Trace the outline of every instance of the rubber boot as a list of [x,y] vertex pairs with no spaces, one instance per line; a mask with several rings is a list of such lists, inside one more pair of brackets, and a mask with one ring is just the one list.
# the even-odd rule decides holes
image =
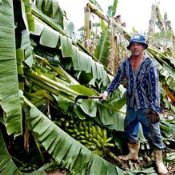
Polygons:
[[169,172],[168,171],[164,164],[163,165],[162,155],[162,151],[160,150],[154,150],[154,152],[155,160],[158,172],[160,175],[165,175]]
[[128,143],[128,147],[129,151],[128,155],[123,155],[119,156],[120,159],[125,161],[130,160],[137,160],[138,159],[138,155],[140,147],[140,145],[141,144],[137,143],[132,144]]

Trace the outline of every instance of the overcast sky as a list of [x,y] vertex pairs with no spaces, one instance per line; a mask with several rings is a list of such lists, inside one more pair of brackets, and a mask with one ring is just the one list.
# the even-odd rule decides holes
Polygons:
[[[148,30],[150,15],[151,17],[151,8],[152,4],[159,2],[160,11],[161,11],[163,18],[164,12],[167,12],[168,16],[168,18],[171,22],[174,29],[175,31],[175,8],[173,0],[118,0],[118,3],[116,15],[121,15],[122,17],[122,21],[126,23],[128,32],[131,32],[133,27],[141,33],[143,33]],[[88,0],[58,0],[59,3],[62,9],[66,11],[68,18],[69,19],[73,22],[76,28],[77,29],[83,26],[84,22],[84,8]],[[111,6],[113,2],[113,0],[98,0],[98,1],[104,12],[106,15],[107,8],[110,4]]]

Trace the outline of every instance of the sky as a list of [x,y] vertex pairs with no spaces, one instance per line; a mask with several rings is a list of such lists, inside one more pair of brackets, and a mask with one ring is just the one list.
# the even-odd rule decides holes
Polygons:
[[[121,15],[122,19],[123,20],[121,21],[126,23],[126,31],[131,32],[133,27],[139,32],[142,33],[148,31],[149,21],[149,20],[151,16],[151,8],[152,4],[159,3],[159,7],[161,12],[162,18],[164,14],[166,11],[168,15],[168,19],[171,21],[171,25],[175,31],[175,8],[173,0],[118,0],[118,3],[116,15]],[[66,11],[67,16],[69,20],[73,22],[75,26],[75,30],[83,26],[84,24],[84,8],[85,6],[88,2],[88,0],[58,0],[59,4],[62,9]],[[108,6],[112,5],[113,4],[113,0],[97,0],[104,12],[104,14],[106,14]]]

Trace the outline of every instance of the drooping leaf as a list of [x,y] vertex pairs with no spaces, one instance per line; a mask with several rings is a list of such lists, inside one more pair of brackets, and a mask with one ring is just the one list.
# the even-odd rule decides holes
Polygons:
[[50,30],[50,28],[44,28],[41,34],[40,40],[40,44],[44,46],[50,47],[51,48],[55,48],[57,46],[59,38],[59,33],[53,30]]
[[72,40],[69,38],[65,36],[60,35],[60,44],[61,46],[60,47],[62,51],[62,56],[65,57],[71,57],[72,55]]
[[22,37],[21,46],[20,48],[24,50],[25,59],[24,61],[26,64],[27,65],[30,67],[32,67],[33,61],[33,51],[30,41],[29,34],[27,30],[23,30],[22,33]]
[[83,102],[81,104],[81,108],[85,114],[89,115],[91,117],[96,117],[97,110],[97,106],[95,102],[91,100],[83,100]]
[[[48,151],[57,162],[62,164],[64,168],[65,167],[69,167],[69,170],[77,174],[88,174],[88,172],[93,172],[90,174],[97,174],[103,170],[103,172],[107,172],[103,175],[109,174],[110,175],[112,173],[113,175],[117,174],[116,167],[100,157],[94,154],[89,150],[71,137],[57,126],[51,121],[33,105],[24,97],[24,99],[25,103],[29,106],[30,110],[30,114],[27,119],[27,122],[30,129],[43,147]],[[94,168],[97,164],[100,169]]]
[[0,39],[1,37],[0,44],[0,88],[0,105],[4,111],[5,115],[4,119],[6,128],[9,135],[11,134],[18,135],[22,133],[22,114],[20,100],[18,93],[19,89],[18,80],[17,66],[16,55],[15,32],[14,16],[13,5],[13,1],[11,1],[5,0],[0,6]]
[[64,19],[63,21],[64,25],[64,30],[69,37],[72,37],[74,30],[74,24],[70,21],[65,18]]
[[46,15],[52,20],[54,21],[58,24],[63,27],[63,12],[59,5],[59,1],[51,0],[36,0],[35,2],[35,6]]
[[[34,7],[33,9],[34,15],[38,16],[38,14],[40,18],[47,21],[46,25],[50,26],[51,27],[49,30],[52,28],[52,30],[55,30],[59,32],[60,34],[60,44],[58,49],[61,49],[61,51],[63,58],[68,58],[66,57],[72,58],[72,61],[74,70],[77,70],[84,71],[87,73],[92,73],[93,77],[98,80],[102,80],[101,81],[105,87],[108,83],[108,80],[106,72],[104,69],[103,65],[100,64],[93,60],[91,56],[90,56],[86,53],[82,52],[79,48],[73,41],[72,39],[67,36],[66,35],[63,31],[61,31],[55,23],[53,23],[46,18],[44,18],[43,14],[39,13]],[[38,34],[40,33],[42,29],[39,29],[39,33]],[[37,26],[40,26],[37,21]],[[50,35],[52,33],[51,31]],[[95,64],[95,68],[94,66]]]

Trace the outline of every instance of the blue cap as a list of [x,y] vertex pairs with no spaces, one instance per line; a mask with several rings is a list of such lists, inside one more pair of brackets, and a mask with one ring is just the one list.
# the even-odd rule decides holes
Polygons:
[[137,35],[132,36],[130,40],[129,45],[127,47],[128,51],[129,50],[132,44],[135,43],[139,43],[143,44],[143,45],[145,49],[149,46],[148,45],[145,40],[144,36],[139,34],[135,34]]

